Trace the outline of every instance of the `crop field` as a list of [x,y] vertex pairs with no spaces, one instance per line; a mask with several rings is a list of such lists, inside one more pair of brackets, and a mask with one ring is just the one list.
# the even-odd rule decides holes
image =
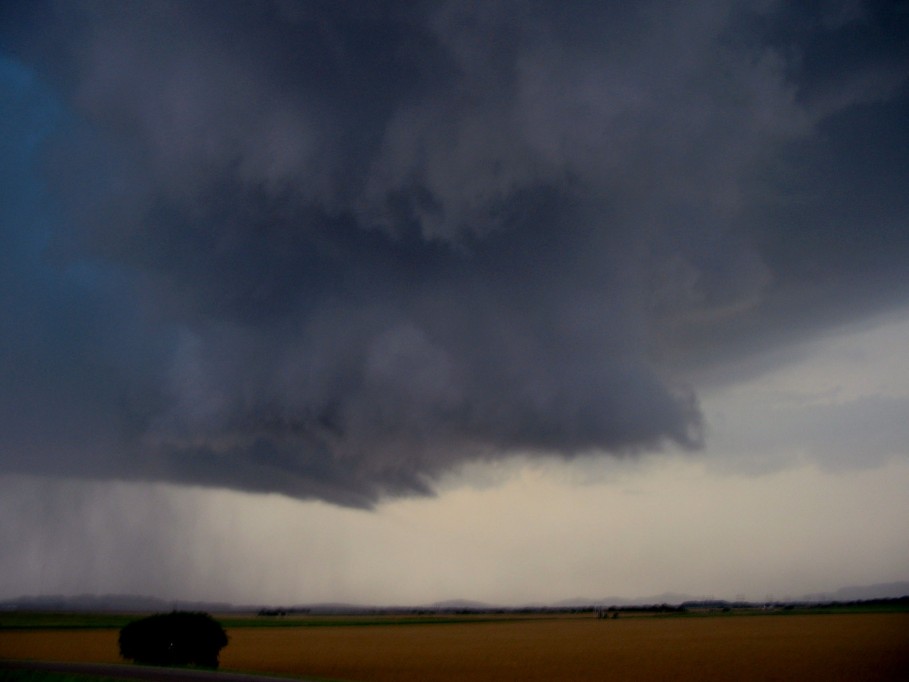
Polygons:
[[[231,627],[225,618],[231,644],[221,654],[222,669],[334,680],[404,682],[520,680],[524,681],[613,679],[622,680],[905,680],[909,669],[909,613],[846,613],[838,614],[622,618],[601,621],[588,614],[553,617],[427,621],[351,622],[342,619],[316,626],[303,622],[282,627]],[[117,663],[117,629],[0,629],[0,658]]]

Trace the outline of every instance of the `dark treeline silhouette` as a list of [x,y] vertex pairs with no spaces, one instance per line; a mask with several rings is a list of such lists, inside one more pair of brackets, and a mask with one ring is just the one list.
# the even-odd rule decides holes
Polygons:
[[610,604],[599,602],[569,606],[540,606],[499,607],[495,606],[423,607],[390,606],[386,607],[363,607],[352,605],[333,605],[270,607],[258,609],[257,614],[264,617],[339,615],[381,616],[406,615],[486,615],[557,614],[606,613],[661,613],[666,614],[708,611],[822,609],[837,609],[844,608],[909,610],[909,595],[900,597],[860,600],[774,600],[758,601],[710,599],[690,600],[679,603],[646,603]]
[[129,623],[120,630],[119,645],[121,656],[138,664],[168,666],[196,666],[215,669],[219,666],[219,653],[228,643],[228,638],[221,625],[207,613],[198,612],[174,611],[170,613],[157,614]]

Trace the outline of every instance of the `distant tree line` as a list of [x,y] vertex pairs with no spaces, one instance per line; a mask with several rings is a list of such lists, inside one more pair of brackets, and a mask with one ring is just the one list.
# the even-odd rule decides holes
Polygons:
[[281,608],[261,608],[257,613],[258,616],[267,617],[283,617],[288,614],[288,610]]

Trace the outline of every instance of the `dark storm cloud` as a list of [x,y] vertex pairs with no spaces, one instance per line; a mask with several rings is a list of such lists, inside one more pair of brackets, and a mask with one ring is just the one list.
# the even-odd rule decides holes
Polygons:
[[362,506],[383,495],[429,492],[433,476],[467,459],[533,452],[570,456],[597,451],[620,453],[700,441],[696,398],[678,379],[687,371],[905,299],[907,241],[907,15],[898,4],[819,3],[798,11],[770,3],[634,3],[326,3],[270,2],[93,2],[10,5],[3,16],[6,125],[4,323],[4,465],[7,470],[165,480],[275,491]]

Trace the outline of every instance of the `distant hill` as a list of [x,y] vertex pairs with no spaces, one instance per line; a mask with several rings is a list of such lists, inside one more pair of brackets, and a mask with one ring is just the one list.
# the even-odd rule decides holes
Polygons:
[[290,612],[299,612],[317,614],[335,614],[358,613],[363,611],[365,607],[361,605],[346,603],[333,602],[331,603],[317,603],[297,605],[290,608]]
[[[785,601],[800,602],[814,602],[837,601],[845,602],[866,600],[896,598],[909,595],[909,581],[845,587],[831,593],[815,593],[792,598]],[[618,607],[663,604],[677,605],[685,603],[707,603],[713,601],[720,602],[725,600],[675,593],[663,593],[657,595],[633,598],[616,597],[594,598],[579,598],[564,600],[555,603],[551,606],[566,608],[581,608],[586,606],[603,607],[614,606]]]
[[[136,595],[41,595],[26,596],[0,602],[0,610],[124,612],[128,613],[159,612],[178,610],[216,612],[255,612],[261,610],[263,606],[235,605],[223,602],[172,600]],[[675,593],[663,593],[651,596],[634,598],[619,597],[575,598],[549,603],[526,604],[515,608],[563,609],[644,606],[667,604],[676,606],[685,603],[706,603],[714,599]],[[344,603],[318,603],[298,605],[285,609],[289,612],[327,613],[356,613],[399,610],[455,611],[460,610],[483,611],[499,610],[503,607],[466,599],[452,599],[421,606],[397,606],[375,607]],[[860,586],[848,586],[831,593],[815,593],[785,600],[792,602],[847,602],[880,599],[890,599],[909,596],[909,581]]]
[[813,600],[852,601],[903,597],[909,595],[909,580],[900,582],[883,583],[865,586],[850,586],[842,588],[830,594],[808,595]]
[[629,606],[659,604],[671,604],[676,605],[686,601],[691,601],[694,597],[678,593],[663,593],[656,595],[645,597],[631,598],[614,596],[598,598],[577,598],[558,601],[550,606],[562,608],[581,608],[591,606],[597,607],[620,606]]
[[425,608],[432,610],[448,611],[457,610],[486,610],[500,608],[494,605],[482,602],[463,599],[456,599],[437,602],[429,605]]

